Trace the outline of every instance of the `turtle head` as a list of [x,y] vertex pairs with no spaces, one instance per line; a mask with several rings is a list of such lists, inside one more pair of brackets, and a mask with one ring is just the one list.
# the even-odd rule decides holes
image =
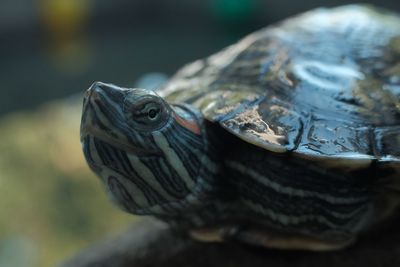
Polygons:
[[81,124],[81,141],[85,157],[90,167],[102,180],[111,199],[121,208],[131,213],[160,215],[180,213],[194,206],[201,206],[205,199],[210,196],[217,171],[217,167],[209,157],[213,157],[212,148],[207,136],[203,117],[199,111],[187,105],[170,105],[162,98],[152,91],[143,89],[127,89],[118,87],[114,85],[96,82],[87,91],[84,99],[83,112]]

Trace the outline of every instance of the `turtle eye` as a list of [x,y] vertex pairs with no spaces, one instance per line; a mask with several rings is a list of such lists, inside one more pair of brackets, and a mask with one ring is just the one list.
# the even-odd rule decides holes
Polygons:
[[148,111],[147,114],[148,118],[150,121],[154,121],[158,119],[160,114],[160,109],[155,107],[151,107]]
[[130,120],[132,126],[140,130],[152,130],[160,128],[164,125],[168,119],[168,111],[163,102],[156,98],[147,98],[141,100],[143,101],[138,101],[131,106],[130,116],[129,120]]

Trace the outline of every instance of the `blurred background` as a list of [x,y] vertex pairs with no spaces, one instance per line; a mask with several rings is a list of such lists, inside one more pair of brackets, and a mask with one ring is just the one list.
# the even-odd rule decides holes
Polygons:
[[[352,3],[348,1],[308,1],[216,0],[193,1],[187,0],[95,0],[0,0],[0,267],[22,267],[55,266],[83,248],[105,237],[121,231],[135,220],[134,216],[126,215],[109,204],[99,182],[88,169],[82,157],[79,140],[79,126],[82,93],[94,81],[99,80],[132,87],[156,88],[185,63],[207,56],[234,42],[250,32],[297,13],[320,6],[333,6]],[[393,10],[400,11],[400,1],[365,1]]]

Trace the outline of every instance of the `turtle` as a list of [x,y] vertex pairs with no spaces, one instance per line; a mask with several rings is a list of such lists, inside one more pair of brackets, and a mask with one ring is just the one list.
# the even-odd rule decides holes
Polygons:
[[111,200],[124,210],[132,214],[153,216],[201,241],[216,242],[233,240],[246,244],[276,249],[315,250],[319,251],[341,249],[353,244],[357,237],[396,214],[399,204],[400,157],[400,17],[396,13],[366,5],[350,5],[331,8],[318,8],[292,17],[252,33],[230,46],[206,58],[197,60],[184,66],[168,81],[157,90],[121,87],[108,83],[96,82],[85,92],[81,124],[81,141],[84,155],[89,166],[100,178]]

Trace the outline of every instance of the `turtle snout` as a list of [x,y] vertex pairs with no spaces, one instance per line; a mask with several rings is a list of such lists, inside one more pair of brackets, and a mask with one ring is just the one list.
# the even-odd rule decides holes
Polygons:
[[109,101],[113,102],[118,105],[118,104],[122,104],[127,89],[116,86],[115,85],[101,82],[94,82],[86,92],[85,95],[85,99],[95,101],[100,101],[102,102]]
[[91,135],[106,140],[111,140],[116,138],[116,130],[123,130],[125,123],[125,117],[122,110],[126,89],[118,87],[114,85],[95,81],[85,93],[81,123],[81,136]]
[[95,98],[99,98],[102,94],[107,94],[107,91],[111,91],[110,86],[107,85],[107,84],[100,82],[94,82],[89,88],[86,92],[84,98],[85,96],[85,99]]
[[108,85],[101,82],[94,82],[86,91],[84,97],[83,105],[83,109],[81,121],[81,136],[85,136],[93,132],[94,128],[96,127],[98,123],[96,119],[96,106],[98,111],[100,106],[102,106],[106,96],[107,86]]

